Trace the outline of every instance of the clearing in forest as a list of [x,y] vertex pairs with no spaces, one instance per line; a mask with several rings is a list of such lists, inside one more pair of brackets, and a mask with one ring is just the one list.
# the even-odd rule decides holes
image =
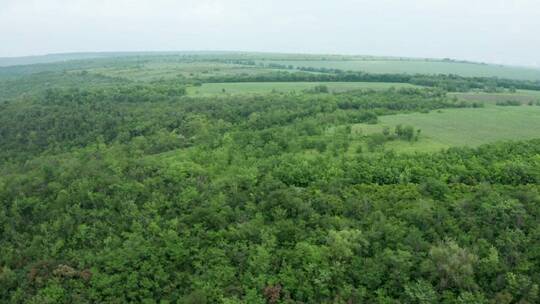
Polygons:
[[399,114],[379,117],[379,123],[375,125],[363,124],[354,125],[353,131],[365,135],[381,133],[386,126],[392,131],[398,125],[408,125],[421,130],[418,141],[409,142],[400,140],[388,142],[385,148],[403,152],[424,151],[434,151],[455,146],[476,146],[493,142],[515,140],[524,140],[540,137],[540,106],[496,106],[488,105],[484,108],[470,108],[446,109],[424,113]]
[[397,83],[365,82],[247,82],[243,83],[206,83],[201,86],[188,88],[189,95],[211,95],[227,93],[232,94],[260,94],[269,93],[273,91],[282,92],[288,92],[309,90],[321,85],[326,86],[330,92],[341,92],[362,89],[369,89],[382,90],[392,88],[408,88],[419,87],[411,84]]

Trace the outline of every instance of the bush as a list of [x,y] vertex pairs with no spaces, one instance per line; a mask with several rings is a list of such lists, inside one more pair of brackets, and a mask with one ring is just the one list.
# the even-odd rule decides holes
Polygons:
[[371,152],[377,151],[377,150],[381,149],[388,140],[387,137],[382,134],[374,134],[370,136],[369,136],[367,141],[368,149]]
[[520,101],[512,100],[508,100],[504,101],[498,101],[496,104],[496,105],[501,106],[520,106],[521,104],[521,102]]
[[426,195],[428,195],[436,199],[443,199],[445,196],[449,191],[447,184],[437,179],[433,178],[428,178],[421,184],[421,188],[422,192]]
[[395,134],[399,139],[403,139],[408,141],[412,141],[414,138],[415,132],[414,127],[407,125],[408,126],[397,125],[395,129]]
[[315,87],[314,88],[314,92],[317,93],[329,93],[329,89],[328,86],[324,85],[319,85]]

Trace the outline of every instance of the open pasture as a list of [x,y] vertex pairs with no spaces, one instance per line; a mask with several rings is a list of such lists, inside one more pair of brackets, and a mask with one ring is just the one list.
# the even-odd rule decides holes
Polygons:
[[362,71],[370,73],[396,73],[419,74],[454,74],[467,77],[494,77],[524,80],[540,80],[540,69],[486,64],[445,61],[405,59],[404,60],[392,59],[377,59],[373,60],[293,60],[273,61],[273,63],[298,67],[327,68],[356,71]]
[[381,121],[377,125],[359,124],[354,126],[353,131],[363,135],[381,133],[385,127],[389,127],[392,132],[397,125],[409,125],[421,130],[418,142],[393,141],[386,144],[386,148],[404,152],[417,152],[433,151],[456,146],[473,146],[501,141],[524,140],[540,137],[540,106],[487,106],[483,108],[475,108],[445,109],[428,113],[417,113],[382,116],[378,119]]
[[416,86],[410,84],[392,83],[380,83],[358,82],[260,82],[258,83],[249,82],[245,83],[206,83],[201,86],[188,88],[188,93],[191,95],[204,95],[227,94],[261,94],[275,92],[288,92],[308,90],[313,88],[319,85],[323,85],[327,86],[330,92],[342,92],[361,89],[371,89],[380,90],[392,88],[412,88]]
[[540,102],[540,92],[538,91],[519,90],[514,93],[493,93],[477,92],[455,93],[450,93],[449,96],[454,96],[460,100],[468,101],[475,102],[473,101],[489,104],[495,104],[498,102],[517,101],[523,104],[526,104],[532,101],[533,103]]

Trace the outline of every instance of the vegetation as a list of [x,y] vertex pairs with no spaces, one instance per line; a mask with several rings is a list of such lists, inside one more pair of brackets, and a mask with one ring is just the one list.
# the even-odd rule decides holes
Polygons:
[[455,75],[431,75],[419,74],[415,75],[401,74],[371,74],[362,72],[358,72],[328,69],[304,68],[300,67],[298,71],[277,71],[260,74],[224,75],[215,75],[198,79],[199,81],[212,82],[371,82],[404,83],[423,86],[439,88],[452,92],[467,92],[474,89],[480,89],[486,92],[494,92],[508,90],[512,92],[517,89],[526,90],[533,90],[540,91],[540,81],[523,81],[507,79],[489,78],[483,77],[467,78]]
[[[467,77],[492,77],[536,81],[540,80],[540,70],[528,68],[496,65],[446,59],[438,59],[390,57],[328,55],[288,54],[264,53],[206,52],[164,52],[142,53],[134,52],[130,53],[86,53],[58,54],[18,58],[0,58],[0,67],[5,66],[25,65],[33,69],[50,70],[59,65],[58,62],[65,62],[61,66],[93,62],[98,64],[86,65],[86,69],[91,67],[110,72],[126,75],[135,68],[142,70],[139,76],[145,77],[152,77],[156,72],[162,75],[168,74],[170,69],[183,62],[199,63],[199,69],[210,72],[217,68],[221,69],[220,62],[228,65],[265,66],[272,68],[296,68],[296,67],[333,69],[359,71],[370,73],[389,74],[425,74],[429,75],[444,74],[452,74]],[[183,65],[181,72],[189,74],[192,69]]]
[[381,134],[386,127],[392,130],[396,126],[409,124],[421,130],[418,140],[411,144],[405,141],[392,141],[385,144],[385,149],[403,152],[413,152],[438,151],[445,148],[465,146],[474,147],[484,144],[501,141],[537,139],[540,133],[540,108],[526,106],[514,107],[486,106],[481,108],[446,109],[427,113],[413,113],[383,116],[379,117],[379,124],[375,125],[369,124],[362,124],[353,126],[353,132],[364,135]]
[[520,106],[521,104],[521,102],[514,100],[507,100],[505,101],[500,101],[496,103],[496,105],[503,106]]
[[472,102],[476,101],[482,103],[495,104],[498,102],[513,101],[517,101],[524,104],[540,102],[540,91],[534,91],[520,90],[514,93],[504,92],[493,93],[479,92],[451,93],[449,95],[465,101]]
[[227,94],[254,94],[275,93],[279,92],[283,93],[296,92],[300,92],[307,90],[312,90],[318,86],[325,86],[331,92],[344,92],[365,89],[381,90],[393,88],[420,88],[420,87],[408,84],[394,83],[358,82],[261,82],[243,82],[239,83],[205,83],[199,86],[193,86],[187,88],[189,94],[194,95],[209,95],[222,94],[224,89]]
[[[245,80],[283,72],[256,67],[247,75],[220,68],[224,65],[244,66],[228,55],[206,55],[204,66],[217,66],[206,78],[182,70],[157,80],[135,66],[135,77],[125,77],[126,66],[134,57],[21,67],[2,71],[0,107],[0,303],[463,303],[538,303],[540,299],[540,146],[538,106],[501,107],[453,97],[440,87],[422,88],[411,86],[370,88],[358,83],[339,91],[337,83],[281,84],[282,93],[270,83],[238,85]],[[136,59],[151,65],[179,59],[174,56],[156,59],[142,56]],[[207,83],[215,78],[230,78],[230,86]],[[425,142],[438,139],[438,149],[426,149]],[[407,149],[390,149],[394,146],[416,147],[415,153],[401,153]],[[211,94],[195,94],[190,90],[211,88]],[[258,94],[241,94],[251,89]],[[195,60],[191,54],[181,60]],[[72,66],[61,72],[59,67]]]
[[[326,60],[314,59],[292,60],[286,59],[269,61],[275,65],[280,65],[300,67],[319,68],[361,71],[370,73],[395,74],[407,73],[408,74],[452,74],[467,77],[493,77],[536,81],[540,80],[540,70],[536,69],[523,68],[467,62],[459,62],[448,60],[413,59],[401,58],[341,58],[337,60],[329,58]],[[264,63],[268,61],[261,61]]]

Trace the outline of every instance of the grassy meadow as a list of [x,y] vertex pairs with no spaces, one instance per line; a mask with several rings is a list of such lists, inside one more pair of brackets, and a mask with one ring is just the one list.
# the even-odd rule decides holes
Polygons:
[[538,138],[540,133],[540,106],[495,106],[487,105],[486,107],[473,109],[469,108],[451,109],[446,109],[424,113],[401,114],[384,116],[379,117],[380,122],[374,125],[360,124],[354,126],[353,132],[360,135],[367,135],[382,132],[385,127],[389,127],[392,132],[397,125],[409,125],[421,130],[418,142],[409,142],[398,140],[387,143],[386,148],[401,152],[421,152],[434,151],[457,146],[467,146],[474,147],[479,145],[501,141],[522,140]]
[[408,88],[419,87],[410,84],[392,83],[379,83],[357,82],[267,82],[269,83],[261,82],[257,83],[206,83],[198,87],[188,87],[188,94],[193,95],[237,94],[261,94],[275,92],[290,92],[308,90],[320,85],[324,85],[328,87],[329,91],[334,92],[342,92],[361,89],[369,89],[382,90],[392,88]]
[[536,69],[520,67],[504,66],[488,64],[425,60],[407,60],[385,59],[371,59],[367,60],[294,60],[272,61],[275,63],[300,67],[328,68],[357,71],[362,71],[370,73],[396,73],[419,74],[454,74],[467,77],[494,77],[524,80],[540,80],[540,69]]
[[93,69],[88,72],[90,72],[112,77],[117,77],[139,81],[149,81],[173,79],[181,77],[185,78],[215,76],[237,74],[256,74],[269,70],[264,68],[222,63],[196,62],[164,61],[151,61],[149,62],[143,62],[120,68],[114,67],[106,67]]
[[532,101],[533,103],[540,102],[540,91],[519,90],[514,93],[496,93],[476,92],[454,93],[449,93],[450,96],[456,96],[459,100],[470,101],[475,101],[482,102],[488,104],[495,104],[498,102],[517,101],[523,104],[526,104]]

